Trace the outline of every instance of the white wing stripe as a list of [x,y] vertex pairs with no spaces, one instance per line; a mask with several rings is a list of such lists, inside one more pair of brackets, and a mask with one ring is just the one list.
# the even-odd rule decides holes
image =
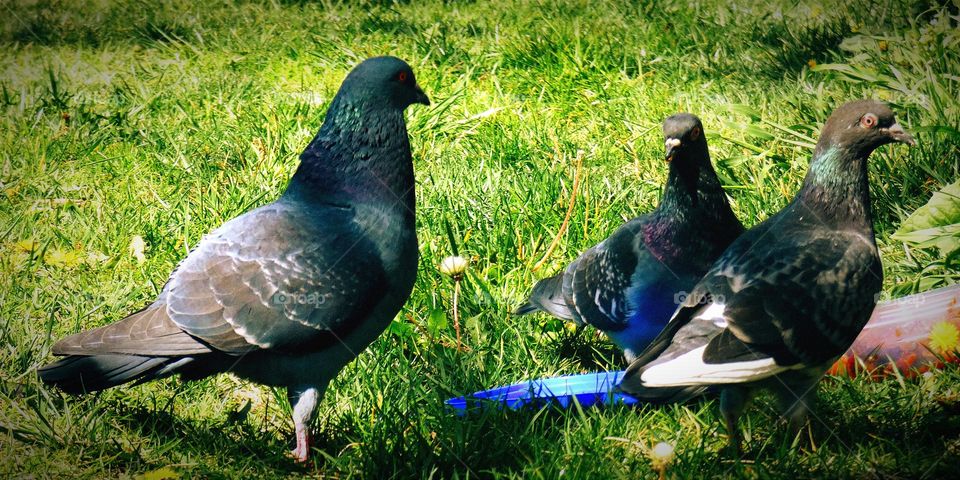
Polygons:
[[725,306],[724,304],[715,303],[711,303],[707,308],[702,310],[698,315],[693,318],[711,322],[720,328],[727,328],[727,322],[724,316]]
[[653,366],[644,371],[641,377],[644,386],[651,387],[667,387],[693,385],[706,385],[720,383],[742,383],[763,379],[784,371],[802,367],[802,365],[790,366],[780,366],[771,358],[749,361],[718,364],[706,364],[703,360],[703,356],[706,346],[702,346],[664,363]]

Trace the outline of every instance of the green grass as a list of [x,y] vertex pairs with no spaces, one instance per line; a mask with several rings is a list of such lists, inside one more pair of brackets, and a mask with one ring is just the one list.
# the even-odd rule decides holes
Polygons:
[[[443,409],[444,398],[526,378],[624,366],[608,341],[588,333],[575,333],[544,317],[511,318],[508,313],[535,280],[556,270],[625,220],[655,207],[665,175],[659,122],[675,111],[691,111],[703,119],[716,165],[738,215],[751,226],[786,205],[800,183],[819,127],[834,107],[849,99],[872,97],[890,101],[920,147],[885,146],[873,155],[870,172],[879,244],[884,258],[885,292],[895,296],[958,281],[959,273],[929,251],[909,250],[888,238],[904,217],[960,172],[960,32],[956,1],[940,7],[902,0],[856,1],[844,6],[783,2],[777,5],[645,1],[627,7],[614,1],[518,2],[510,7],[484,2],[373,2],[362,7],[323,2],[88,2],[11,0],[0,4],[0,476],[127,477],[168,467],[182,476],[238,478],[283,476],[382,477],[654,478],[644,449],[660,440],[675,442],[678,455],[667,475],[694,478],[722,476],[770,477],[946,478],[960,469],[960,425],[955,396],[960,370],[952,366],[925,379],[829,379],[820,386],[822,403],[809,435],[796,447],[780,432],[771,400],[762,397],[746,418],[746,462],[731,463],[722,451],[725,439],[713,399],[682,406],[497,412],[460,419]],[[283,457],[293,436],[282,394],[225,375],[189,384],[170,380],[73,399],[42,387],[34,376],[56,338],[118,319],[153,299],[174,266],[206,232],[245,210],[276,198],[297,165],[297,155],[320,126],[326,106],[348,70],[365,57],[390,53],[410,61],[435,106],[411,108],[408,115],[418,181],[418,222],[422,257],[415,291],[392,327],[335,381],[321,406],[316,462],[302,468]],[[472,259],[461,299],[467,353],[455,350],[449,312],[452,285],[435,266],[455,249]],[[561,227],[580,150],[584,168],[569,227],[540,270],[532,271]],[[145,259],[139,263],[128,247],[137,235],[146,242]]]

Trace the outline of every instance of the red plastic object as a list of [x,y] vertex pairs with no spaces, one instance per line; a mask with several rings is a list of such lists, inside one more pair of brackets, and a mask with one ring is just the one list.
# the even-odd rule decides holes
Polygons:
[[893,373],[894,368],[907,377],[943,366],[944,362],[958,363],[958,351],[960,347],[960,285],[954,285],[879,303],[869,321],[851,347],[829,370],[827,374],[856,376],[866,374],[877,378]]

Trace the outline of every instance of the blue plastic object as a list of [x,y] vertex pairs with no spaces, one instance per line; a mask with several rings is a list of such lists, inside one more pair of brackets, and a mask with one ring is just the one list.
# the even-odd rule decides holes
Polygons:
[[505,407],[514,410],[527,406],[541,407],[548,405],[557,405],[563,408],[569,407],[575,399],[581,406],[588,407],[598,405],[632,405],[640,402],[635,398],[623,393],[614,393],[613,389],[622,378],[624,371],[583,374],[533,380],[477,392],[471,395],[449,399],[444,403],[454,409],[456,415],[464,415],[471,410],[490,407],[499,408]]

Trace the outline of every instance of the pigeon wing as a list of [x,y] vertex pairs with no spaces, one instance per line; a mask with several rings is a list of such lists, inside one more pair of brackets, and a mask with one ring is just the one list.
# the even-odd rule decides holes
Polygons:
[[[750,242],[736,242],[699,283],[685,305],[678,309],[670,323],[629,368],[622,385],[625,391],[643,391],[645,387],[660,387],[753,381],[790,369],[826,362],[843,352],[857,335],[868,317],[881,282],[880,264],[874,243],[856,233],[819,231],[820,235],[784,235],[780,241],[763,246]],[[760,228],[753,237],[764,238]]]
[[88,330],[63,338],[53,346],[53,354],[64,355],[124,354],[154,356],[179,356],[209,353],[210,348],[185,332],[170,320],[165,307],[163,294],[157,301],[143,309],[117,322],[101,327]]
[[779,365],[804,364],[811,365],[827,361],[845,351],[860,332],[872,309],[882,282],[882,271],[875,244],[858,233],[813,230],[813,235],[793,235],[789,240],[778,242],[770,248],[757,248],[738,263],[726,255],[709,277],[709,290],[717,298],[723,294],[722,310],[714,306],[720,318],[727,323],[726,332],[712,339],[705,352],[704,360],[711,363],[723,363],[762,354],[774,358]]
[[165,288],[167,313],[178,327],[216,349],[230,353],[240,353],[257,349],[298,350],[331,344],[360,324],[388,286],[378,250],[353,220],[353,209],[339,206],[317,207],[275,203],[250,212],[229,222],[206,237],[180,265]]
[[638,262],[637,248],[645,248],[638,236],[643,226],[639,218],[626,223],[619,228],[607,239],[583,253],[565,272],[566,282],[564,293],[577,316],[587,323],[601,330],[619,330],[625,326],[629,314],[628,293]]

